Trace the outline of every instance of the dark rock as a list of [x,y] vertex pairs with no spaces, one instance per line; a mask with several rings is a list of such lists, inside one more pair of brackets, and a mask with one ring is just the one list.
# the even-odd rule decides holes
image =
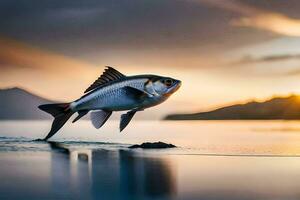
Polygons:
[[154,149],[169,148],[175,148],[176,146],[172,144],[168,144],[163,142],[153,142],[155,143],[145,142],[147,143],[143,143],[140,145],[136,144],[129,147],[130,148],[137,148],[150,149]]
[[35,139],[31,141],[38,142],[47,142],[43,139]]

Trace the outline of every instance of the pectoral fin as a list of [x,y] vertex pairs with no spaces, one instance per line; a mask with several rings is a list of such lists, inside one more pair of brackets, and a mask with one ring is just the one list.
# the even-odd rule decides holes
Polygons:
[[133,96],[135,98],[142,98],[147,96],[151,96],[152,95],[142,90],[138,89],[134,87],[128,86],[127,86],[123,88],[129,96]]
[[130,111],[125,114],[122,114],[121,116],[120,125],[119,129],[120,127],[120,132],[127,126],[137,111],[131,110],[133,111]]
[[101,128],[109,118],[111,116],[112,112],[111,111],[97,110],[99,111],[95,111],[91,113],[91,119],[93,126],[97,129]]

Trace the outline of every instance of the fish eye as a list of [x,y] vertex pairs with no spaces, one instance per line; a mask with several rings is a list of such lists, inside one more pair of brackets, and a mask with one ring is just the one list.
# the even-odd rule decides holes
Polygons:
[[171,79],[167,79],[163,80],[163,83],[168,87],[169,87],[173,84],[173,80]]

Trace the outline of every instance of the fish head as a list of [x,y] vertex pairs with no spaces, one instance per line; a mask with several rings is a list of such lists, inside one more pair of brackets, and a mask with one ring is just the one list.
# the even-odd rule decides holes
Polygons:
[[181,81],[173,78],[167,77],[158,77],[153,80],[151,85],[154,92],[160,96],[164,97],[168,97],[174,93],[179,89],[181,85]]

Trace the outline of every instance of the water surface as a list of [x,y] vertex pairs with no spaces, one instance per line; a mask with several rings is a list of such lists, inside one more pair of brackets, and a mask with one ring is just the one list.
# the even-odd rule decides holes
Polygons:
[[[216,199],[226,199],[230,200],[241,199],[300,199],[300,123],[296,121],[219,121],[167,122],[135,121],[122,133],[117,132],[117,122],[111,122],[101,130],[96,130],[86,121],[72,125],[68,124],[57,136],[53,137],[52,142],[35,142],[31,140],[44,136],[50,125],[48,121],[1,121],[0,126],[0,175],[1,179],[0,190],[0,199],[201,199],[205,200]],[[179,148],[164,150],[154,150],[128,149],[129,145],[146,141],[161,141],[175,144]]]

